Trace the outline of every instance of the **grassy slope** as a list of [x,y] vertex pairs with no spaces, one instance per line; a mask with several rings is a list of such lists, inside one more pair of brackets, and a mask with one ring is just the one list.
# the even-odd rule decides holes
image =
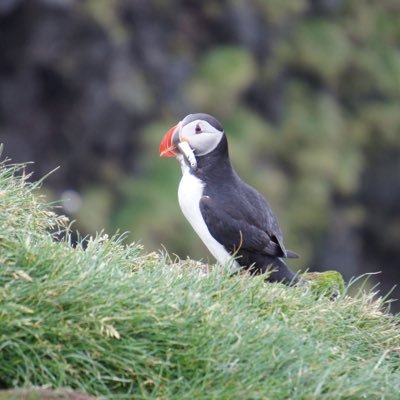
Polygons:
[[264,284],[262,278],[252,278],[245,275],[229,278],[222,268],[214,268],[207,272],[191,261],[174,264],[165,257],[152,254],[145,255],[137,245],[125,246],[117,239],[98,237],[91,240],[86,251],[79,247],[73,248],[65,241],[57,242],[47,231],[50,226],[54,231],[62,227],[64,219],[55,217],[32,193],[34,186],[15,176],[15,168],[0,167],[0,387],[5,388],[38,385],[75,388],[94,395],[104,395],[113,399],[138,398],[195,399],[256,399],[260,398],[281,399],[397,399],[400,391],[400,341],[399,318],[382,313],[379,302],[373,302],[371,294],[363,294],[354,299],[344,296],[335,302],[300,288],[288,288],[278,284]]

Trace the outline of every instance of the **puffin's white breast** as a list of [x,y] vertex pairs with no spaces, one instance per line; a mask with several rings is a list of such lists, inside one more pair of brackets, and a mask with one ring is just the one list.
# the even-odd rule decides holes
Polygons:
[[189,169],[183,168],[183,175],[179,185],[178,194],[179,203],[183,214],[211,253],[217,260],[220,264],[233,263],[230,267],[233,271],[239,269],[239,265],[225,249],[211,234],[204,220],[200,210],[200,201],[203,195],[204,187],[204,183],[192,174],[191,174]]

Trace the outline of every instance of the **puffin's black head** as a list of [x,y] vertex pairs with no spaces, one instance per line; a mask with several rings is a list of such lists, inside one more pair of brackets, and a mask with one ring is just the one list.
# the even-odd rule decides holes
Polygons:
[[200,157],[210,153],[216,148],[224,136],[224,131],[222,125],[212,115],[201,113],[189,114],[175,126],[170,129],[164,137],[160,145],[160,156],[167,157],[175,157],[178,151],[177,146],[179,142],[187,141],[197,157]]

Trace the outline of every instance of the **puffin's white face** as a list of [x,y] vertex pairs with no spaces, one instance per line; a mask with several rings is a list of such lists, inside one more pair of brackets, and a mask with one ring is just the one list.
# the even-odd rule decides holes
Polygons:
[[179,145],[183,142],[187,142],[193,151],[195,156],[197,157],[205,155],[213,151],[219,144],[224,134],[223,129],[219,122],[213,117],[207,114],[191,114],[187,116],[175,126],[170,129],[163,139],[160,146],[160,155],[164,157],[174,156],[175,158],[179,152]]
[[196,156],[201,156],[209,153],[215,149],[219,143],[224,133],[214,127],[208,122],[204,120],[198,119],[185,124],[183,119],[182,123],[182,127],[179,131],[179,135],[180,141],[187,141],[193,150]]

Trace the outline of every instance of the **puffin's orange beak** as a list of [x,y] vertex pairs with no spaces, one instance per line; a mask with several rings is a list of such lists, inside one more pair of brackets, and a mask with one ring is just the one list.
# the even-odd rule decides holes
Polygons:
[[177,145],[173,144],[173,136],[175,132],[175,130],[177,126],[174,126],[168,131],[162,140],[160,144],[160,149],[159,147],[161,157],[175,157],[176,155],[174,152],[175,148],[176,150],[176,146]]

